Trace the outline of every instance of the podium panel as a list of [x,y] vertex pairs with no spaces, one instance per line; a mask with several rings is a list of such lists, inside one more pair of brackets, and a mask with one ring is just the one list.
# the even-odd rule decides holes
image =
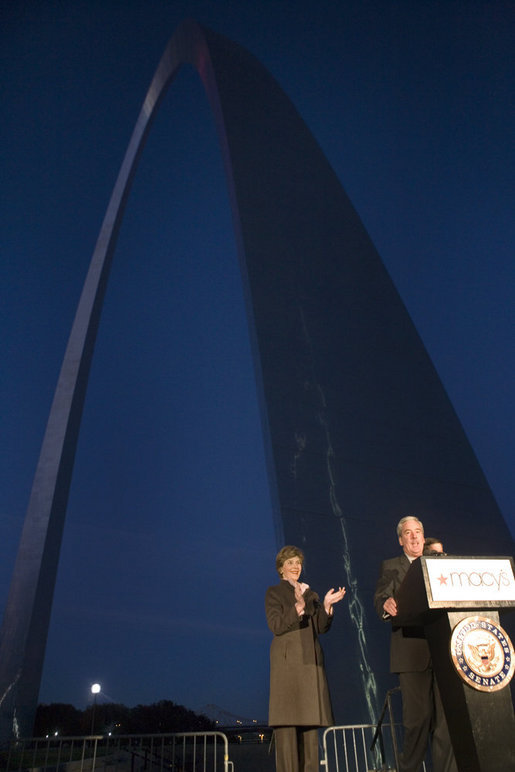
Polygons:
[[513,557],[474,557],[430,556],[417,559],[413,562],[397,594],[398,620],[403,626],[422,625],[430,648],[433,666],[440,691],[459,772],[507,772],[515,769],[515,719],[509,683],[515,668],[513,644],[499,622],[499,612],[515,608],[515,574]]

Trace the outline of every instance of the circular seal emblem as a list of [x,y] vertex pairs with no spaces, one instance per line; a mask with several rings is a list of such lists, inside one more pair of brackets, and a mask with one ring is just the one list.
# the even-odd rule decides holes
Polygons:
[[500,690],[510,682],[515,670],[515,662],[513,645],[507,633],[493,620],[487,617],[479,616],[471,616],[460,621],[453,630],[450,647],[452,660],[459,675],[466,683],[477,690],[489,692]]

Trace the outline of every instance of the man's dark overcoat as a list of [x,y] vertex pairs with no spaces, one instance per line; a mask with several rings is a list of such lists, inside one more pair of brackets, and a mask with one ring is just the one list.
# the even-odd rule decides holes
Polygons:
[[[423,628],[414,626],[401,627],[393,622],[391,630],[390,661],[390,669],[392,673],[423,671],[430,667],[431,661],[430,652]],[[389,596],[394,598],[411,564],[406,555],[403,554],[397,557],[386,560],[382,563],[379,580],[378,580],[374,597],[374,605],[379,617],[392,623],[392,618],[384,615],[383,604]]]
[[[383,604],[389,596],[394,598],[411,564],[407,556],[403,555],[383,561],[374,597],[374,606],[381,619],[391,622],[390,670],[400,675],[403,704],[404,746],[399,769],[419,769],[426,752],[428,739],[431,739],[433,758],[433,768],[439,772],[458,772],[453,753],[447,725],[433,673],[429,646],[422,627],[396,625],[395,619],[384,613]],[[416,676],[425,671],[431,675],[431,680],[425,681],[428,691],[421,700],[420,681]]]
[[317,636],[331,627],[332,617],[327,614],[316,593],[309,588],[303,593],[306,605],[304,615],[299,618],[295,606],[295,594],[293,586],[286,580],[281,580],[279,584],[267,589],[265,600],[265,607],[268,626],[274,635],[270,651],[270,683],[269,726],[331,726],[334,722],[329,691],[324,666],[323,652]]

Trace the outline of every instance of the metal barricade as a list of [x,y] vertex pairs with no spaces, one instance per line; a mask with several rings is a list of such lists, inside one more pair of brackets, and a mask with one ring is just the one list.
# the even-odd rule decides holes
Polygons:
[[374,739],[377,729],[377,725],[371,724],[360,724],[358,725],[334,726],[325,729],[322,740],[323,756],[320,764],[328,772],[395,772],[396,768],[393,746],[395,740],[392,736],[390,726],[386,725],[382,730],[382,744],[374,743]]
[[234,767],[229,758],[229,749],[227,736],[222,731],[162,734],[32,738],[11,741],[7,749],[0,754],[0,769],[10,772],[131,772],[171,772],[233,772]]
[[[332,726],[325,729],[323,733],[322,744],[322,758],[319,765],[327,772],[395,772],[398,768],[398,743],[397,732],[401,732],[402,727],[391,723],[382,724],[367,724]],[[424,762],[421,769],[426,772],[426,766]]]

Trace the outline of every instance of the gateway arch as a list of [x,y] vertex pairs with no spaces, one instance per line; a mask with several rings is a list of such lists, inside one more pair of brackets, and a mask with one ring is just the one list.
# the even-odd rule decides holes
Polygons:
[[411,512],[431,522],[431,528],[466,554],[506,554],[512,551],[512,538],[462,428],[410,318],[371,241],[337,177],[294,106],[265,68],[241,46],[188,20],[172,36],[147,93],[107,209],[75,317],[58,382],[37,467],[1,631],[0,648],[0,738],[30,735],[37,703],[64,521],[87,382],[112,258],[132,180],[153,119],[167,89],[182,64],[193,64],[201,77],[214,115],[226,173],[246,306],[278,542],[299,544],[309,552],[309,582],[318,587],[331,586],[334,576],[343,576],[348,592],[345,622],[324,643],[338,724],[374,721],[391,680],[387,673],[387,633],[373,614],[371,599],[379,565],[398,518]]

